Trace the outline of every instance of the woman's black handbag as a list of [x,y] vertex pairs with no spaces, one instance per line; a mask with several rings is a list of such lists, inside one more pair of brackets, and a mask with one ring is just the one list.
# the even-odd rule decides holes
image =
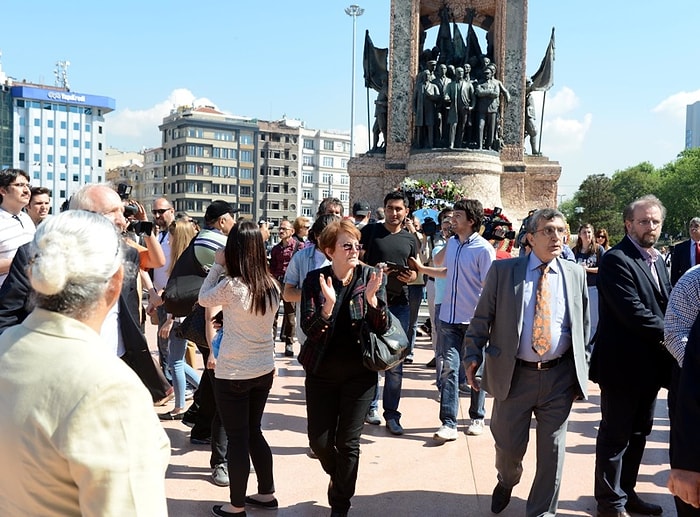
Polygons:
[[379,372],[393,368],[402,362],[408,354],[409,350],[409,341],[398,319],[391,312],[387,312],[390,319],[390,327],[383,335],[379,335],[371,331],[367,322],[363,320],[361,328],[360,337],[362,349],[363,365],[370,370]]
[[206,327],[207,323],[205,317],[205,309],[197,303],[195,303],[190,313],[180,322],[178,327],[174,330],[178,338],[186,339],[193,342],[197,345],[208,348],[206,336]]

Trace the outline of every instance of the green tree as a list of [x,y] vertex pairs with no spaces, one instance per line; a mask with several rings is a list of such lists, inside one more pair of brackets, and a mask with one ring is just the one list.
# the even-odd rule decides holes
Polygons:
[[636,199],[645,195],[658,193],[661,183],[660,173],[654,167],[650,162],[643,162],[623,170],[619,170],[614,173],[612,177],[612,188],[616,201],[616,209],[620,215],[624,209],[624,207]]
[[596,228],[606,228],[612,239],[618,240],[622,232],[622,227],[619,216],[615,210],[616,204],[615,195],[612,188],[612,180],[604,174],[594,174],[587,177],[581,184],[573,199],[573,214],[569,216],[572,232],[575,233],[580,225],[584,223],[592,224]]
[[660,183],[658,196],[664,204],[667,210],[664,226],[664,232],[676,240],[687,234],[687,223],[690,218],[700,214],[700,192],[697,187],[700,183],[700,148],[695,148],[682,151],[674,162],[671,162],[660,169]]

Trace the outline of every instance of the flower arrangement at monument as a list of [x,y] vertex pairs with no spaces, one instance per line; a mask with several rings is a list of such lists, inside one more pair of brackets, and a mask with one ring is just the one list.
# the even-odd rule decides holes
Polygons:
[[448,179],[440,179],[433,182],[429,182],[422,180],[416,180],[409,177],[406,177],[398,188],[406,193],[409,198],[412,209],[431,208],[438,210],[453,205],[455,201],[468,197],[465,188]]

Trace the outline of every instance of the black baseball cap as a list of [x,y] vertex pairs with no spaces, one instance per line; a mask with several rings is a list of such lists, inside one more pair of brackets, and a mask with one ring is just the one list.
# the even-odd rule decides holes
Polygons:
[[359,200],[353,204],[352,211],[353,215],[358,215],[365,216],[371,213],[371,208],[369,203],[365,200]]
[[218,218],[227,213],[233,214],[239,212],[239,208],[234,208],[231,204],[225,201],[221,200],[215,200],[208,206],[205,212],[205,221],[210,222],[216,221]]

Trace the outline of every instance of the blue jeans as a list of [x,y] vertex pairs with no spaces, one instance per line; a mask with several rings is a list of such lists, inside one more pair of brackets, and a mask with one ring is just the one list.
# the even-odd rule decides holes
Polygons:
[[168,344],[168,364],[171,374],[175,397],[175,408],[185,408],[185,393],[188,381],[195,388],[199,387],[200,379],[200,374],[185,362],[185,353],[187,345],[187,341],[176,336],[175,331],[179,325],[178,321],[174,322],[169,335]]
[[[457,416],[459,408],[459,373],[462,360],[462,347],[469,324],[452,324],[440,321],[440,354],[442,358],[442,364],[440,389],[441,393],[440,408],[440,419],[445,426],[457,428]],[[483,419],[485,415],[485,390],[472,390],[469,412],[470,419]],[[476,376],[481,376],[479,371]]]
[[417,332],[417,325],[420,307],[424,296],[424,285],[408,285],[409,299],[409,319],[407,336],[409,340],[409,350],[408,357],[413,358],[413,355]]
[[[383,415],[385,420],[400,420],[401,414],[398,410],[400,400],[403,371],[403,363],[400,364],[385,372],[385,377],[383,395],[383,405],[384,413]],[[398,319],[404,331],[408,334],[410,311],[409,305],[392,305],[388,307],[390,312]],[[378,384],[375,388],[375,394],[370,406],[371,410],[378,410],[379,389]]]

